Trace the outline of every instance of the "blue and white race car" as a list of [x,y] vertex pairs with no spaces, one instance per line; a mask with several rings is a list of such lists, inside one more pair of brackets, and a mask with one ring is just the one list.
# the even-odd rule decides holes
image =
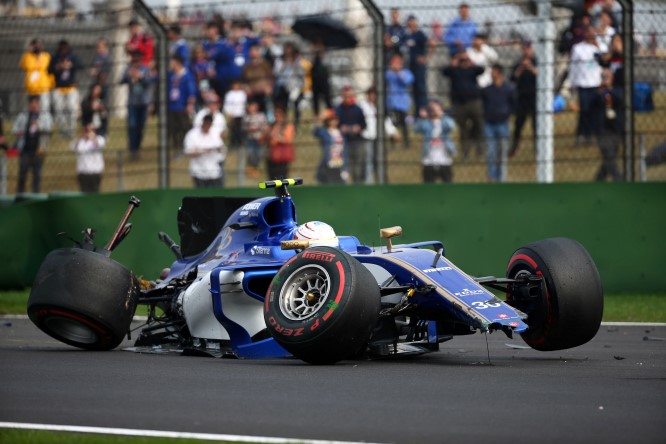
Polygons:
[[[74,247],[54,250],[45,258],[37,274],[28,302],[28,316],[40,329],[62,342],[85,349],[104,350],[116,348],[128,334],[138,304],[148,306],[148,316],[131,350],[148,352],[178,352],[183,354],[248,358],[296,357],[313,364],[330,364],[346,359],[364,357],[381,358],[437,351],[441,343],[461,334],[501,331],[510,337],[517,333],[534,349],[546,351],[576,347],[592,339],[600,326],[603,308],[603,293],[598,271],[588,252],[576,241],[562,237],[536,241],[513,252],[504,278],[470,276],[445,257],[443,244],[438,241],[392,244],[402,231],[399,226],[380,230],[387,245],[371,249],[353,236],[339,236],[326,224],[315,220],[298,226],[295,206],[287,188],[302,183],[301,178],[262,182],[260,188],[275,188],[275,197],[253,198],[184,198],[178,216],[180,247],[163,232],[160,237],[177,258],[155,281],[143,281],[108,256],[132,227],[126,222],[139,201],[134,198],[111,240],[104,248],[94,246],[93,230],[84,230],[84,241]],[[506,295],[506,301],[500,300],[489,288]]]

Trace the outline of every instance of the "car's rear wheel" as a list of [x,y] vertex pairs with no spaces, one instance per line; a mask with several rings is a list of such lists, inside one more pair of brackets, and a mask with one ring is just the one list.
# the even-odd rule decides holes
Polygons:
[[529,328],[522,336],[526,343],[535,349],[543,351],[561,350],[578,346],[587,342],[595,336],[599,328],[603,313],[603,292],[598,271],[592,258],[583,246],[575,240],[564,238],[550,238],[528,244],[515,251],[510,260],[507,269],[507,278],[513,278],[522,273],[528,273],[544,277],[545,291],[540,293],[536,298],[532,295],[528,304],[509,295],[508,302],[520,309],[528,311],[528,322]]
[[358,261],[346,253],[330,247],[318,247],[305,250],[284,265],[275,277],[268,291],[265,307],[265,319],[268,330],[275,340],[294,356],[313,364],[331,364],[353,356],[366,345],[377,319],[380,307],[379,287],[370,272]]
[[61,342],[84,349],[95,350],[108,350],[116,347],[121,343],[129,327],[135,311],[139,293],[139,284],[137,278],[125,267],[105,256],[94,252],[75,248],[54,250],[46,256],[37,274],[29,297],[27,310],[30,319],[43,331]]

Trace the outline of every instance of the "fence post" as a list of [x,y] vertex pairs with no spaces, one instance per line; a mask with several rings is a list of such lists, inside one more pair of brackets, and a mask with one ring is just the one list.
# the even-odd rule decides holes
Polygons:
[[634,165],[635,146],[634,135],[635,130],[634,121],[633,87],[634,81],[634,47],[633,14],[633,0],[618,0],[622,7],[622,28],[624,39],[623,43],[624,83],[624,114],[625,118],[624,127],[624,174],[625,180],[629,182],[635,180]]
[[539,132],[537,140],[536,178],[538,183],[552,183],[554,179],[553,163],[554,159],[553,140],[553,120],[554,58],[554,40],[555,36],[554,25],[551,16],[551,0],[540,0],[538,5],[539,38],[536,52],[540,55],[537,79],[537,116],[538,122],[537,127]]
[[124,167],[123,150],[118,150],[117,153],[117,191],[124,191]]
[[647,180],[646,164],[645,159],[645,153],[644,134],[640,132],[639,137],[639,178],[640,182],[646,182]]

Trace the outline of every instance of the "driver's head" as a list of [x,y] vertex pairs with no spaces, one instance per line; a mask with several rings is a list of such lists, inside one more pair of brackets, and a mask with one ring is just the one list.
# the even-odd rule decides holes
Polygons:
[[294,236],[295,239],[302,240],[306,240],[310,242],[310,246],[324,246],[339,247],[339,241],[333,228],[329,225],[323,222],[317,221],[310,221],[299,226]]

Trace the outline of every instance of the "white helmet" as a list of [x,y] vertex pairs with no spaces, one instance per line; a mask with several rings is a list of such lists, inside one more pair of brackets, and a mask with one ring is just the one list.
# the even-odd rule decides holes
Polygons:
[[299,226],[295,234],[294,238],[298,240],[308,240],[311,246],[324,246],[339,247],[339,241],[332,227],[324,222],[316,221],[310,221]]

